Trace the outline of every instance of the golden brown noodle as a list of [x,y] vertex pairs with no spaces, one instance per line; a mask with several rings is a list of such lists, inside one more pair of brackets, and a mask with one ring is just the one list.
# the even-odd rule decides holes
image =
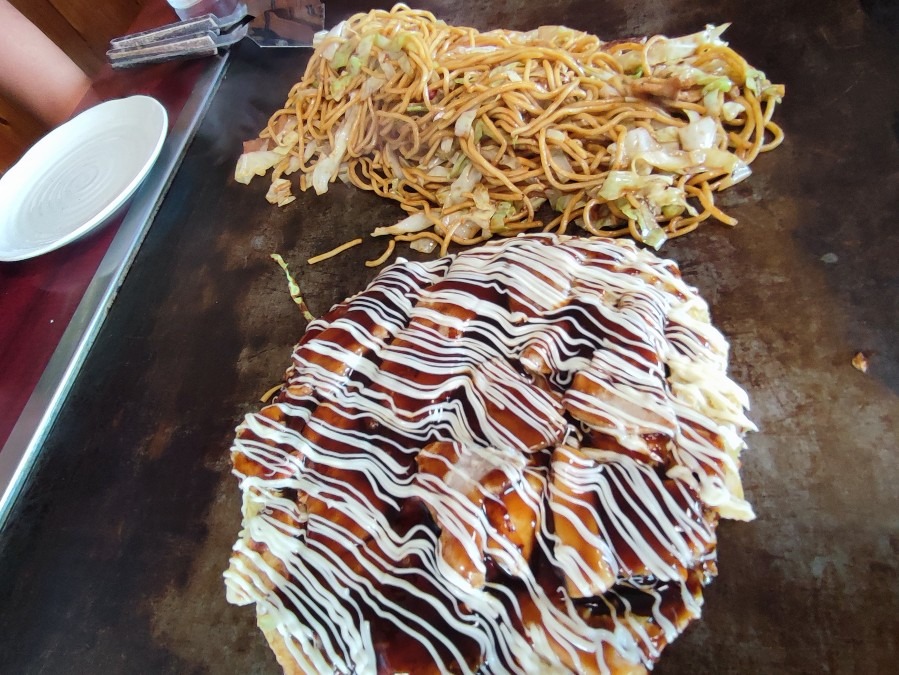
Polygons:
[[362,243],[362,238],[357,238],[338,246],[324,253],[312,257],[307,260],[308,265],[312,265],[321,262],[337,255],[348,249],[358,245]]
[[[299,170],[301,191],[313,187],[322,193],[336,177],[399,202],[409,214],[426,213],[428,228],[391,232],[397,241],[417,241],[445,252],[450,243],[467,244],[531,229],[565,232],[573,222],[593,235],[629,236],[657,247],[667,238],[682,236],[710,217],[730,225],[737,222],[714,205],[713,193],[743,179],[756,155],[779,146],[784,134],[771,117],[784,92],[719,39],[716,29],[673,40],[661,36],[608,44],[591,35],[566,28],[544,27],[527,33],[499,30],[484,33],[438,22],[432,14],[399,5],[390,10],[356,15],[320,39],[302,78],[259,136],[267,141],[267,160],[259,166],[252,151],[243,155],[236,174],[243,183],[273,167],[269,200],[287,204],[290,191],[283,178]],[[700,145],[688,147],[685,138],[709,118],[715,126]],[[546,202],[559,213],[547,223],[537,220],[538,209]]]
[[388,259],[395,249],[395,239],[390,239],[386,250],[382,254],[382,255],[375,259],[366,261],[365,264],[368,267],[377,267],[384,263]]

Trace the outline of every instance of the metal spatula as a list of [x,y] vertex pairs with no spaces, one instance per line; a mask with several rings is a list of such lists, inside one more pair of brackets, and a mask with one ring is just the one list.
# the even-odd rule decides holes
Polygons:
[[228,17],[220,17],[210,14],[113,39],[107,57],[114,68],[123,68],[184,58],[194,58],[213,55],[248,36],[261,47],[300,47],[311,46],[314,34],[324,28],[324,3],[319,0],[246,0],[245,4]]

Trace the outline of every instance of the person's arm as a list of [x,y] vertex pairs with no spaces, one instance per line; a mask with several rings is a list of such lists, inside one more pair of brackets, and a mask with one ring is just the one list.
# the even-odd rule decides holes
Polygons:
[[49,127],[54,127],[68,119],[90,86],[90,79],[60,48],[6,0],[0,0],[0,25],[6,38],[0,41],[0,95],[19,105]]

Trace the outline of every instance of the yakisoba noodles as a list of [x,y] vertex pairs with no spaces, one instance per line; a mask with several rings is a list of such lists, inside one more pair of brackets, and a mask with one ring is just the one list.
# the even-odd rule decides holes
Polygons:
[[373,234],[409,241],[420,250],[481,242],[495,235],[512,235],[528,229],[565,233],[574,224],[594,235],[629,236],[657,248],[667,239],[688,233],[710,217],[731,225],[737,222],[715,206],[713,193],[746,178],[757,155],[778,146],[784,136],[771,117],[784,92],[721,40],[725,25],[673,40],[662,36],[605,43],[591,34],[550,25],[527,32],[500,30],[485,32],[444,24],[429,13],[398,5],[393,10],[358,14],[319,36],[305,73],[257,139],[247,143],[236,168],[236,179],[245,183],[273,168],[268,200],[281,206],[293,201],[292,187],[324,193],[337,177],[400,203],[409,216],[394,226],[376,228]]

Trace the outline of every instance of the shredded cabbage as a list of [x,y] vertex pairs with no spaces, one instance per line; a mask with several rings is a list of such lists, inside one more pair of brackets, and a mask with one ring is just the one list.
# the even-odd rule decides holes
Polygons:
[[718,26],[707,25],[705,30],[684,37],[662,40],[654,43],[647,51],[647,61],[651,64],[667,63],[681,61],[695,54],[698,47],[705,44],[726,45],[726,43],[719,38],[731,24],[725,24]]
[[552,128],[546,129],[546,136],[547,140],[550,140],[560,144],[564,143],[567,137],[564,131],[558,129]]
[[352,38],[341,44],[335,52],[330,60],[332,68],[339,69],[343,68],[348,64],[350,57],[354,52],[358,42],[356,39]]
[[610,171],[597,195],[607,201],[616,201],[627,192],[641,190],[655,184],[666,186],[673,184],[673,179],[669,176],[652,175],[648,176],[642,176],[630,171]]
[[433,252],[437,247],[437,242],[429,238],[423,238],[412,241],[409,247],[416,251],[426,254]]
[[624,214],[636,222],[642,241],[657,250],[658,250],[667,239],[667,233],[659,226],[655,216],[645,202],[638,202],[638,207],[634,208],[629,202],[626,202],[619,207]]
[[549,152],[553,163],[561,170],[568,173],[573,173],[573,169],[567,156],[564,151],[558,148],[554,148]]
[[365,100],[370,98],[374,94],[381,89],[381,88],[387,81],[385,77],[375,75],[368,78],[366,80],[363,84],[360,93],[360,99]]
[[502,233],[506,228],[506,222],[510,216],[514,214],[515,208],[511,202],[505,201],[499,204],[495,210],[493,215],[490,220],[490,231],[494,233]]
[[378,227],[372,232],[372,236],[376,236],[407,234],[419,232],[431,227],[432,223],[425,213],[419,212],[411,215],[405,218],[394,225],[386,227]]
[[477,114],[477,108],[474,108],[461,113],[458,117],[455,124],[454,131],[455,136],[460,137],[468,136],[472,130],[472,125]]
[[452,183],[444,201],[446,206],[452,206],[460,203],[464,201],[464,195],[471,192],[482,176],[481,172],[469,162]]
[[304,318],[308,321],[313,321],[315,318],[309,310],[302,295],[299,284],[296,282],[283,258],[280,254],[275,253],[270,255],[270,258],[276,262],[282,269],[286,277],[290,296],[301,311]]
[[312,173],[312,185],[317,194],[324,194],[328,189],[328,184],[336,177],[345,154],[350,132],[359,112],[359,105],[351,105],[346,114],[343,122],[335,135],[335,143],[331,153],[317,162]]
[[721,109],[721,113],[724,120],[728,122],[732,122],[745,112],[745,107],[742,103],[734,101],[727,101],[722,104]]
[[702,117],[690,123],[679,130],[679,134],[682,148],[687,151],[703,149],[709,149],[715,146],[718,127],[714,119],[710,117]]
[[273,150],[267,151],[256,151],[242,154],[239,159],[235,169],[235,180],[240,183],[248,185],[254,176],[264,176],[267,171],[280,161],[283,157],[281,154]]

